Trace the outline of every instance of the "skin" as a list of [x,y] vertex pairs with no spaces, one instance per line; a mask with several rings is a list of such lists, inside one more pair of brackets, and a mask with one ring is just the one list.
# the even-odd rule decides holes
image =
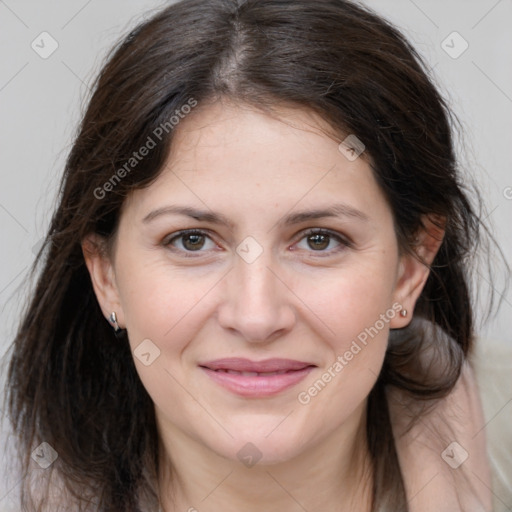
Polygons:
[[[132,193],[124,203],[112,253],[108,256],[94,249],[101,240],[93,234],[84,241],[84,254],[98,300],[106,318],[115,310],[120,327],[127,329],[132,351],[148,338],[161,353],[148,367],[134,358],[141,380],[153,400],[162,449],[162,506],[165,511],[198,510],[204,512],[223,510],[271,511],[370,510],[371,481],[364,431],[367,398],[382,365],[390,329],[406,327],[428,275],[428,269],[413,257],[399,255],[391,211],[364,158],[349,161],[338,149],[339,142],[324,134],[322,121],[307,111],[282,108],[278,118],[223,101],[196,110],[178,125],[168,163],[152,186]],[[310,362],[317,366],[303,382],[273,397],[242,399],[214,383],[197,365],[208,360],[236,356],[256,360],[278,357]],[[396,304],[410,311],[405,319],[396,313],[361,351],[307,404],[300,403],[296,396],[317,381],[350,346],[357,336]],[[311,220],[287,226],[279,222],[290,213],[324,207],[340,202],[360,211],[366,220],[349,215]],[[142,221],[150,212],[173,204],[221,213],[231,222],[231,227],[176,214],[161,214],[149,222]],[[443,233],[420,233],[418,251],[428,262],[433,260]],[[310,228],[327,229],[350,241],[348,247],[332,236],[319,250],[303,231]],[[236,249],[250,235],[263,252],[250,264],[239,256]],[[262,457],[253,467],[245,467],[236,454],[250,441]],[[195,248],[189,237],[174,238],[181,229],[207,230]]]

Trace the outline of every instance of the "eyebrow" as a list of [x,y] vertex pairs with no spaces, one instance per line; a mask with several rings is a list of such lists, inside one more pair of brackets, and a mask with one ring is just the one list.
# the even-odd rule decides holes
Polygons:
[[[283,217],[277,224],[286,226],[317,219],[333,217],[347,217],[366,222],[370,220],[366,214],[359,210],[353,207],[343,203],[336,203],[325,208],[303,211],[289,214]],[[223,225],[233,229],[235,225],[225,216],[216,212],[198,209],[187,206],[174,205],[170,205],[153,210],[144,217],[142,223],[148,223],[158,217],[165,215],[180,215],[190,217],[198,221],[209,222],[213,224]]]

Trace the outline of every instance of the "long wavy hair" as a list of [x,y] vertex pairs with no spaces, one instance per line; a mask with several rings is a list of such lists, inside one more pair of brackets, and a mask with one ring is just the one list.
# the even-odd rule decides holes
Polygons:
[[[366,7],[344,0],[182,0],[157,12],[116,45],[99,74],[65,166],[57,205],[44,242],[30,273],[39,275],[23,314],[13,345],[8,377],[8,402],[11,421],[19,436],[20,456],[25,474],[22,509],[43,511],[50,501],[51,488],[36,485],[29,454],[43,440],[54,448],[59,456],[50,470],[68,500],[64,510],[139,511],[144,503],[156,504],[159,445],[153,403],[138,377],[125,333],[118,338],[104,317],[95,296],[82,251],[81,241],[92,232],[101,235],[108,245],[116,233],[121,208],[130,191],[148,186],[158,177],[169,154],[175,129],[160,129],[192,99],[200,106],[224,97],[267,111],[284,104],[318,113],[341,138],[352,133],[365,144],[375,178],[391,206],[400,251],[414,253],[415,236],[424,227],[423,218],[441,219],[446,233],[408,327],[391,332],[384,365],[368,400],[366,431],[373,468],[373,511],[407,511],[407,501],[397,456],[385,390],[392,385],[423,404],[447,395],[454,386],[473,344],[474,326],[470,288],[470,263],[482,234],[482,225],[459,171],[454,149],[455,118],[420,56],[396,28]],[[156,130],[161,140],[127,172],[126,164]],[[438,365],[435,372],[420,359],[420,352],[427,347],[436,350]],[[106,183],[124,167],[126,172],[110,187]],[[427,332],[425,321],[438,328]]]

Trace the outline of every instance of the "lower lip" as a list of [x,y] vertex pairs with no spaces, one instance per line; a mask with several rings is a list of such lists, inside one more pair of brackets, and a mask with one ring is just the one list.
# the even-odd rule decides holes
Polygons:
[[282,374],[267,376],[246,376],[211,370],[207,368],[201,367],[210,378],[223,387],[240,396],[249,397],[263,397],[275,395],[297,384],[305,378],[315,367],[310,366],[303,369],[291,371]]

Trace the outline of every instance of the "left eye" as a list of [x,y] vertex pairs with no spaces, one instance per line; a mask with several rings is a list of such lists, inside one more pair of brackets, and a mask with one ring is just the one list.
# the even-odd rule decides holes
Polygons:
[[[306,232],[301,240],[306,239],[309,248],[316,252],[336,252],[345,247],[349,247],[351,245],[349,241],[331,231],[327,230],[312,229]],[[337,247],[331,251],[325,251],[334,239],[338,243]]]
[[[343,237],[331,231],[322,229],[311,229],[304,233],[299,241],[305,240],[309,248],[299,247],[300,249],[311,250],[314,252],[327,253],[337,252],[352,245],[349,241]],[[163,242],[165,246],[170,246],[184,253],[187,258],[191,252],[205,252],[201,249],[209,250],[213,249],[217,246],[210,237],[208,233],[200,230],[188,230],[180,232]],[[336,240],[337,246],[329,251],[325,250]],[[211,243],[209,248],[207,242]]]

